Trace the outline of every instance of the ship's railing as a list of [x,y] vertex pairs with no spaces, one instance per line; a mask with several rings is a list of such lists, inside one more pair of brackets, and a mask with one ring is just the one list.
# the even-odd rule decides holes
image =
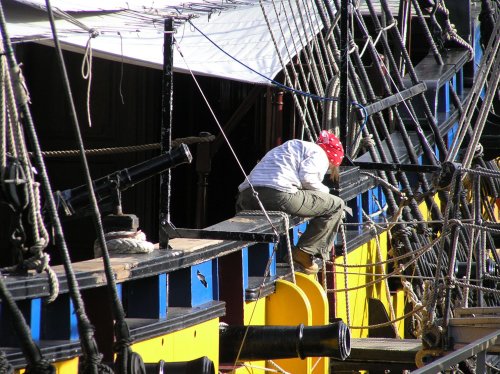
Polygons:
[[450,369],[453,366],[471,357],[476,355],[476,373],[486,373],[486,355],[489,348],[496,344],[497,340],[500,335],[500,330],[497,330],[457,350],[453,351],[442,357],[412,372],[412,374],[432,374]]
[[[290,271],[277,275],[273,243],[260,243],[230,240],[198,240],[177,238],[170,240],[171,250],[155,250],[151,253],[130,255],[116,254],[111,256],[110,261],[120,297],[124,307],[132,338],[139,341],[174,332],[225,316],[241,316],[232,322],[244,324],[241,313],[234,313],[246,302],[265,297],[275,292],[275,280],[290,278]],[[33,337],[46,357],[55,361],[80,355],[79,337],[75,315],[68,291],[68,287],[63,266],[52,266],[60,283],[60,293],[55,302],[47,304],[42,301],[49,293],[46,275],[10,276],[4,278],[4,283],[18,304],[28,323]],[[96,337],[106,358],[112,357],[112,315],[108,305],[109,297],[106,287],[106,279],[101,258],[73,263],[73,269],[91,320],[96,328]],[[207,228],[205,230],[270,232],[270,226],[265,216],[234,217]],[[15,331],[3,322],[0,334],[0,345],[7,354],[7,358],[17,369],[26,365],[23,355],[15,348],[18,344]],[[306,221],[292,218],[290,224],[292,240],[299,235],[299,227]],[[279,217],[273,216],[272,221],[280,234],[284,236],[284,227]],[[5,310],[0,310],[0,316],[4,322],[10,318]],[[273,257],[267,277],[263,278],[270,257]]]

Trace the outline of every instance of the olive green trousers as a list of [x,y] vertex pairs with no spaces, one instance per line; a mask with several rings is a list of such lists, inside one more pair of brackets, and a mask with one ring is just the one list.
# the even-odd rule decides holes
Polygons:
[[[306,217],[311,217],[304,232],[300,237],[296,246],[301,250],[312,255],[319,256],[326,260],[330,258],[330,254],[343,214],[344,201],[338,197],[324,192],[308,190],[300,190],[295,193],[288,193],[265,187],[254,187],[259,199],[266,210],[271,211],[280,211],[285,212],[293,216]],[[238,194],[236,205],[236,211],[239,212],[243,210],[261,210],[260,206],[251,188],[248,188]]]

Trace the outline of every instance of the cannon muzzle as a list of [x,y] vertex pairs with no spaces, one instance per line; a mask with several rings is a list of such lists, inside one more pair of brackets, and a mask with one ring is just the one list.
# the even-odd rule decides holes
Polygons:
[[350,354],[350,331],[347,325],[340,320],[328,325],[322,326],[305,326],[301,324],[297,326],[220,326],[220,341],[219,354],[221,362],[229,362],[253,360],[282,359],[282,358],[329,357],[345,360]]
[[[93,181],[94,190],[97,201],[100,205],[106,204],[112,200],[110,197],[117,191],[123,191],[143,181],[160,173],[184,163],[191,163],[192,157],[188,147],[184,143],[179,146],[166,153],[131,167],[120,170]],[[64,216],[79,215],[85,215],[89,204],[89,196],[86,185],[82,185],[74,188],[56,192],[56,199],[59,209]]]

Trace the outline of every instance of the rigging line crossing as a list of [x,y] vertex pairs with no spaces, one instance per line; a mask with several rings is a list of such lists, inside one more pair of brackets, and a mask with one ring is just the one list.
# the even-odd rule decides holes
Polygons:
[[[424,93],[422,91],[418,96],[420,97],[424,107],[424,111],[428,122],[431,129],[434,134],[435,139],[434,140],[440,152],[444,155],[448,153],[444,141],[440,135],[436,119],[433,112],[431,110],[427,99]],[[417,84],[419,81],[416,71],[412,63],[408,52],[404,45],[399,29],[397,28],[391,28],[390,31],[398,44],[404,48],[400,49],[407,68],[408,72],[413,84]],[[382,36],[382,40],[384,48],[389,59],[390,65],[398,72],[398,67],[384,34]],[[381,0],[381,5],[389,22],[396,22],[393,16],[387,1],[387,0]],[[400,73],[394,75],[395,76],[400,89],[404,89],[404,85]],[[378,24],[377,27],[380,27],[377,17],[373,20]],[[413,111],[411,100],[408,104]],[[432,153],[432,151],[427,148],[426,152]],[[421,134],[421,129],[417,131]]]
[[[315,50],[320,50],[317,47],[317,41],[315,36],[311,36],[308,42],[308,33],[306,27],[306,22],[304,19],[304,14],[305,12],[307,17],[307,11],[302,12],[299,0],[295,0],[295,2],[298,12],[294,12],[291,6],[291,0],[289,6],[291,11],[294,18],[295,25],[300,34],[299,27],[295,19],[295,13],[298,13],[300,21],[300,25],[302,26],[304,38],[306,39],[305,45],[303,44],[305,48],[306,53],[309,57],[309,61],[314,61]],[[317,88],[317,92],[320,96],[324,96],[323,88],[320,84],[321,80],[317,64],[313,64],[309,66],[312,68],[312,74],[317,83],[316,84]],[[308,24],[312,34],[314,31],[314,27],[309,21]],[[325,81],[325,77],[323,77],[323,81]]]
[[[328,70],[326,74],[326,83],[334,77],[336,73],[334,65],[335,63],[332,53],[331,49],[331,45],[329,42],[327,34],[328,26],[327,22],[323,22],[325,9],[325,3],[315,0],[315,4],[317,12],[312,12],[314,19],[315,24],[319,25],[324,24],[321,30],[318,34],[320,38],[320,42],[322,49],[324,53],[324,59],[326,60],[324,68]],[[323,55],[321,55],[322,60],[323,62]]]
[[258,194],[249,180],[247,175],[235,151],[225,133],[206,96],[203,91],[189,65],[185,59],[181,51],[178,43],[174,40],[175,45],[180,55],[183,59],[189,71],[192,78],[207,106],[212,116],[228,146],[233,156],[245,179],[248,183],[262,210],[274,233],[278,236],[278,232],[276,228],[272,222],[267,212],[264,208],[261,201],[258,197]]
[[[342,258],[343,262],[342,264],[344,271],[344,290],[346,291],[350,290],[348,283],[348,278],[346,273],[347,271],[347,264],[348,266],[347,259],[348,255],[347,248],[347,242],[345,228],[341,225],[342,244],[343,242],[342,249]],[[346,314],[347,318],[346,322],[349,327],[351,324],[350,301],[350,296],[349,292],[344,292],[346,307]],[[332,290],[327,288],[326,292],[337,292],[338,289]]]
[[[295,106],[297,109],[304,125],[304,129],[306,130],[309,139],[312,140],[317,138],[317,134],[314,133],[314,127],[310,127],[305,119],[308,112],[307,107],[302,108],[298,103],[297,97],[293,94],[293,99],[296,104]],[[282,58],[278,48],[275,36],[271,33],[272,42],[277,52],[278,58],[282,67],[286,66]],[[265,20],[269,30],[271,30],[271,27],[269,19],[267,16],[264,5],[262,0],[258,0]],[[291,79],[286,68],[284,68],[283,71],[286,80],[290,88],[293,84]],[[312,124],[313,123],[311,119]]]
[[488,80],[487,85],[486,95],[479,112],[478,118],[476,121],[472,138],[468,146],[463,162],[464,167],[468,168],[471,165],[473,156],[475,152],[480,136],[483,131],[486,122],[487,116],[492,104],[493,100],[497,94],[499,79],[500,81],[500,56],[497,52],[495,59],[495,63],[492,69],[492,77]]
[[[381,40],[384,51],[389,60],[389,65],[395,72],[396,83],[398,88],[404,89],[402,78],[398,72],[397,68],[397,64],[391,51],[386,35],[382,32]],[[395,115],[402,135],[407,147],[413,163],[417,164],[418,162],[410,140],[397,107],[393,107],[393,111]],[[405,47],[401,40],[396,36],[400,36],[397,28],[391,28],[390,30],[396,37],[396,41],[400,47],[412,79],[413,84],[417,84],[418,80],[414,69]],[[432,150],[429,145],[418,122],[416,122],[415,126],[424,152],[432,162],[436,160]],[[367,2],[370,11],[371,17],[377,30],[382,28],[380,22],[371,2]],[[377,67],[381,66],[382,70],[386,67],[375,48],[371,45],[372,55],[372,59],[375,60]],[[438,145],[439,150],[445,154],[444,144],[439,134],[439,132],[433,129],[435,140]],[[390,84],[383,78],[384,88],[391,94],[393,91]],[[426,109],[426,116],[430,122],[436,122],[431,111]],[[391,22],[395,22],[388,8],[386,14]],[[408,103],[404,102],[411,111],[414,111],[413,106],[410,99]],[[423,93],[417,95],[422,98],[424,105],[427,101]],[[389,82],[393,79],[392,75],[388,74]],[[382,6],[384,6],[384,1],[382,0]]]
[[[387,277],[383,282],[386,294],[387,302],[389,306],[390,317],[393,321],[395,318],[395,312],[393,303],[391,297],[388,281]],[[379,235],[375,235],[376,248],[377,254],[377,261],[381,261],[383,260],[381,247],[379,239]],[[363,215],[368,221],[371,225],[371,229],[376,231],[373,220],[370,217],[363,209],[362,211]],[[382,276],[386,274],[385,268],[382,266],[380,266],[383,275]],[[397,327],[394,323],[393,329],[397,332]]]
[[[415,154],[414,155],[413,147],[403,124],[397,108],[393,108],[394,113],[396,116],[398,126],[400,130],[413,163],[419,163]],[[383,70],[381,64],[380,66],[381,59],[373,45],[369,44],[372,57],[372,59],[378,67],[379,75]],[[389,145],[389,150],[394,160],[397,160],[397,156],[394,150],[390,136],[385,125],[382,129]],[[423,184],[424,189],[428,192],[429,188],[424,176],[418,175]],[[405,174],[401,174],[401,178],[403,178],[403,187],[408,189],[408,185]],[[433,200],[427,199],[428,202],[432,208],[434,213],[438,213],[438,210],[434,206]],[[369,89],[368,91],[370,100],[375,98],[373,90]],[[357,17],[358,22],[363,25],[362,29],[367,30],[361,17]],[[421,219],[420,214],[417,208],[413,206],[413,211],[417,214],[420,221]],[[361,59],[357,59],[358,63],[361,72],[365,72],[361,66],[362,64]],[[384,78],[383,82],[386,90],[391,91]],[[377,116],[383,124],[385,121],[379,112]],[[365,84],[370,87],[369,79],[365,76]],[[384,154],[383,149],[380,153]],[[373,130],[375,134],[377,130]],[[355,54],[356,58],[357,58],[357,54]]]
[[[188,21],[195,30],[196,30],[218,49],[236,62],[265,79],[271,83],[285,90],[296,94],[310,97],[314,100],[321,101],[338,101],[339,99],[338,97],[330,98],[324,97],[317,95],[305,92],[289,87],[270,78],[259,72],[247,65],[228,53],[223,49],[191,22]],[[357,105],[361,105],[360,103],[352,102],[350,104]]]
[[[44,300],[48,303],[54,301],[57,297],[59,290],[58,280],[54,272],[49,265],[49,255],[43,251],[49,243],[49,236],[42,218],[39,185],[35,180],[24,137],[16,102],[20,100],[26,105],[28,93],[23,91],[27,88],[18,89],[19,93],[15,94],[14,82],[22,81],[22,72],[15,69],[6,69],[5,55],[1,59],[2,67],[2,79],[4,83],[2,90],[5,94],[4,100],[7,100],[7,108],[9,123],[9,136],[11,140],[10,144],[11,148],[15,149],[16,158],[20,158],[22,167],[24,171],[25,184],[28,195],[28,202],[27,207],[31,224],[30,225],[33,237],[33,242],[31,246],[28,250],[31,255],[31,257],[25,259],[18,264],[10,268],[13,272],[21,265],[27,269],[35,269],[37,273],[46,272],[48,276],[49,284],[49,296]],[[22,251],[22,246],[17,249]],[[12,73],[17,74],[12,77]],[[7,126],[7,121],[3,123]]]
[[[309,25],[309,29],[311,34],[310,38],[312,42],[313,47],[311,51],[315,55],[316,55],[318,60],[318,64],[320,68],[320,72],[322,77],[322,80],[320,76],[320,82],[326,83],[329,79],[325,66],[329,66],[329,64],[325,63],[323,59],[324,52],[326,51],[325,46],[323,35],[321,30],[314,35],[314,25],[320,23],[313,23],[311,13],[312,13],[309,6],[309,2],[304,2],[305,6],[304,5],[305,10],[304,12]],[[319,93],[324,97],[324,88],[322,85],[322,91]],[[299,0],[296,0],[296,3],[299,4]]]
[[[292,6],[292,2],[287,0],[288,7],[290,10],[288,14],[291,14],[292,19],[299,38],[301,48],[299,52],[294,42],[295,52],[298,58],[302,53],[306,59],[306,62],[311,72],[312,82],[316,92],[323,96],[324,96],[323,89],[321,86],[321,80],[317,71],[317,67],[314,63],[314,55],[311,51],[305,27],[303,23],[303,18],[301,17],[303,32],[300,31],[299,23],[297,22],[297,18],[295,15],[296,11]],[[294,41],[293,34],[293,30],[290,25],[287,18],[286,18],[289,29],[292,37],[292,41]],[[303,71],[303,78],[308,82],[307,75]],[[300,4],[297,2],[295,2],[298,10],[300,10]],[[283,5],[284,12],[288,12],[286,10],[287,6]],[[313,64],[309,63],[312,59]],[[301,15],[301,12],[298,13]],[[272,3],[274,4],[274,0]],[[305,40],[304,42],[303,37]]]
[[[370,99],[375,99],[375,95],[371,86],[370,82],[362,65],[361,58],[360,60],[359,55],[356,51],[354,54],[355,60],[363,77],[365,85],[368,94]],[[389,147],[388,148],[391,154],[392,161],[397,161],[398,157],[395,151],[394,147],[390,138],[390,135],[385,124],[385,120],[381,114],[382,113],[377,113],[376,115],[383,125],[382,128],[385,137]],[[370,51],[375,62],[379,63],[379,58],[378,54],[371,43],[370,46]],[[405,174],[401,173],[399,178],[402,178],[403,187],[409,190],[409,184],[406,178]],[[385,158],[385,153],[378,138],[376,138],[376,142],[378,139],[378,146],[382,156]],[[372,129],[372,133],[377,136],[377,131],[375,125],[370,122]],[[393,177],[393,184],[397,183],[392,172],[388,174]],[[417,207],[413,207],[413,211],[419,214]],[[379,73],[379,75],[382,71],[379,64]],[[403,132],[405,127],[400,126]],[[422,220],[422,217],[418,216],[419,220]],[[408,151],[411,153],[411,150]],[[415,158],[416,161],[416,155]]]
[[[366,109],[363,105],[359,105],[358,101],[365,102],[362,98],[363,96],[361,89],[354,90],[352,81],[357,84],[357,75],[350,59],[348,61],[348,70],[352,72],[351,79],[347,81],[348,86],[347,89],[350,96],[353,100],[350,104],[360,107],[364,113],[364,117],[361,126],[357,125],[356,120],[353,123],[352,131],[347,132],[355,135],[359,128],[361,133],[368,120],[368,115]],[[340,28],[336,26],[341,13],[338,9],[335,16],[333,16],[333,11],[331,6],[328,2],[322,1],[320,5],[320,0],[316,0],[318,10],[318,14],[323,24],[323,29],[328,30],[329,33],[334,33],[338,40],[340,37]],[[341,62],[340,60],[341,52],[334,37],[329,37],[326,41],[326,50],[330,64],[332,65],[333,71],[336,75],[331,78],[329,82],[327,82],[327,86],[335,84],[339,76]],[[339,110],[338,106],[332,102],[325,102],[323,110],[323,123],[327,125],[325,112],[334,110],[333,106],[335,106],[335,113]],[[350,148],[349,152],[352,158],[356,154],[357,144],[357,138],[352,141],[348,137],[346,145]],[[353,39],[352,34],[350,37],[351,43]],[[326,11],[328,17],[322,12]],[[335,127],[338,129],[338,123]],[[350,142],[352,143],[349,147]]]
[[348,264],[344,265],[342,264],[338,264],[334,262],[327,262],[327,263],[337,267],[356,268],[362,268],[370,266],[380,266],[394,263],[398,261],[415,255],[419,255],[423,254],[433,248],[431,247],[445,237],[451,233],[448,232],[433,240],[433,241],[417,250],[393,257],[387,260],[375,262],[371,262],[371,263],[367,265],[365,264],[361,265],[357,264]]
[[[310,91],[309,83],[310,79],[309,80],[306,74],[302,62],[302,54],[297,47],[297,44],[295,40],[291,25],[290,25],[288,13],[286,9],[287,8],[283,1],[281,0],[281,8],[285,17],[288,29],[290,30],[290,34],[295,53],[295,57],[301,74],[300,76],[304,83],[306,91]],[[313,101],[308,98],[302,98],[305,108],[306,104],[310,109],[317,121],[317,113]],[[295,66],[292,55],[290,54],[287,43],[285,45],[290,61],[291,61],[290,66],[295,75]],[[294,22],[296,30],[298,29],[297,22],[289,1],[286,1],[291,10],[291,16]],[[313,76],[312,83],[315,88],[316,92],[320,92],[317,87],[317,82],[314,75]],[[308,126],[313,128],[316,121],[312,121],[310,117],[309,110],[307,113],[310,122]],[[300,31],[298,34],[299,41],[302,47],[302,52],[304,49],[304,45]],[[278,16],[280,12],[276,8],[275,2],[271,1],[276,15]],[[300,82],[297,78],[297,85],[301,91]],[[283,34],[281,23],[278,22],[280,29]],[[272,31],[268,23],[268,28],[271,33]],[[287,66],[282,66],[284,72]]]
[[359,54],[361,58],[363,56],[365,51],[368,46],[369,41],[370,42],[375,46],[377,45],[382,34],[384,32],[397,25],[397,24],[398,23],[394,22],[385,27],[382,28],[379,32],[375,40],[372,39],[371,35],[368,35],[368,37],[365,37],[366,41],[360,53]]
[[[314,105],[308,106],[309,98],[305,97],[301,97],[304,107],[305,115],[302,120],[309,130],[311,134],[311,139],[317,138],[318,128],[311,132],[311,129],[314,129],[314,124],[319,122],[317,113]],[[276,39],[274,35],[263,5],[261,5],[261,11],[262,11],[268,27],[268,30],[272,36],[272,38],[276,53],[279,55],[279,50],[276,43]],[[293,63],[291,63],[290,67],[293,73],[298,89],[303,91],[297,72]],[[292,85],[292,81],[288,73],[287,67],[281,58],[280,59],[281,66],[289,85]],[[307,89],[309,89],[308,84],[308,80],[302,66],[301,62],[298,64],[302,74],[302,79],[305,84]],[[285,47],[290,61],[293,61],[293,58],[286,43]],[[283,39],[285,39],[285,35],[280,22],[277,22]],[[279,20],[279,13],[273,0],[272,4],[276,15]],[[308,108],[309,106],[315,119],[311,118]],[[288,19],[286,11],[284,13],[288,24]],[[301,54],[296,51],[298,60]],[[317,82],[314,78],[313,82],[316,86]],[[291,30],[292,40],[293,42],[293,32]],[[307,122],[305,117],[309,118],[309,122]],[[295,97],[293,102],[296,102]]]
[[486,81],[499,47],[498,43],[494,43],[494,40],[498,41],[498,36],[500,32],[500,24],[498,21],[495,26],[484,53],[472,88],[465,101],[463,108],[464,110],[460,117],[457,133],[453,141],[448,155],[445,161],[453,161],[456,157],[467,132],[466,130],[469,126],[482,90]]
[[[116,362],[115,362],[118,373],[125,373],[131,353],[130,343],[131,339],[126,321],[123,306],[119,297],[106,243],[101,217],[95,194],[88,164],[84,151],[83,139],[81,134],[68,77],[55,23],[52,7],[50,0],[45,0],[46,4],[59,66],[62,76],[63,84],[70,109],[70,114],[72,121],[73,129],[81,152],[80,157],[90,200],[94,225],[102,251],[102,258],[107,282],[107,286],[110,293],[112,314],[115,319],[114,328],[115,337],[117,342],[115,347],[117,355]],[[106,367],[97,356],[96,342],[91,339],[84,344],[87,344],[85,348],[90,354],[86,364],[93,371],[98,370],[98,367]],[[83,325],[84,323],[90,327],[90,322],[81,321]],[[89,328],[88,336],[94,338]],[[53,209],[57,209],[52,197]],[[65,261],[70,262],[69,255]],[[79,307],[83,307],[83,302],[81,302]],[[69,264],[67,269],[71,269]]]
[[425,306],[421,305],[422,306],[418,306],[411,311],[397,318],[394,318],[386,322],[377,324],[362,326],[353,326],[349,325],[350,330],[351,329],[374,329],[393,325],[397,322],[404,320],[408,318],[417,314],[423,310],[424,310]]
[[[55,204],[51,187],[39,145],[38,140],[30,110],[25,102],[20,102],[20,108],[23,113],[26,123],[25,129],[31,141],[36,157],[36,162],[40,178],[45,192],[50,215],[55,233],[56,241],[56,245],[60,252],[63,262],[68,283],[69,291],[70,295],[75,307],[76,315],[81,333],[81,337],[80,341],[83,347],[84,356],[84,360],[89,360],[89,368],[94,368],[97,372],[97,367],[100,361],[96,343],[94,339],[92,327],[85,312],[83,304],[69,256],[68,250]],[[18,66],[6,27],[6,22],[2,6],[0,2],[0,26],[8,63],[10,70]]]

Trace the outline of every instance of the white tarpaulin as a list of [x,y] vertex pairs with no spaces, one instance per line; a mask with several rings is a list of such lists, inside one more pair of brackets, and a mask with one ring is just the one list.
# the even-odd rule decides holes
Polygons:
[[[195,28],[187,22],[177,22],[175,37],[177,45],[174,49],[174,71],[186,72],[192,70],[195,74],[199,74],[255,83],[267,83],[283,69],[280,60],[286,63],[320,30],[320,23],[312,1],[281,1],[275,4],[267,1],[260,4],[255,0],[237,5],[226,3],[218,9],[216,3],[183,3],[176,1],[116,1],[105,2],[107,12],[103,12],[97,1],[75,1],[61,0],[54,2],[53,9],[71,13],[58,14],[57,26],[59,38],[65,48],[83,52],[89,40],[89,29],[95,29],[100,34],[91,40],[92,54],[96,56],[161,69],[163,65],[163,19],[169,14],[196,15],[191,20]],[[19,4],[24,10],[8,9],[7,18],[10,37],[23,39],[37,37],[42,43],[50,44],[51,32],[47,17],[47,13]],[[39,8],[44,8],[45,0],[21,0]],[[117,7],[123,10],[109,12]]]

